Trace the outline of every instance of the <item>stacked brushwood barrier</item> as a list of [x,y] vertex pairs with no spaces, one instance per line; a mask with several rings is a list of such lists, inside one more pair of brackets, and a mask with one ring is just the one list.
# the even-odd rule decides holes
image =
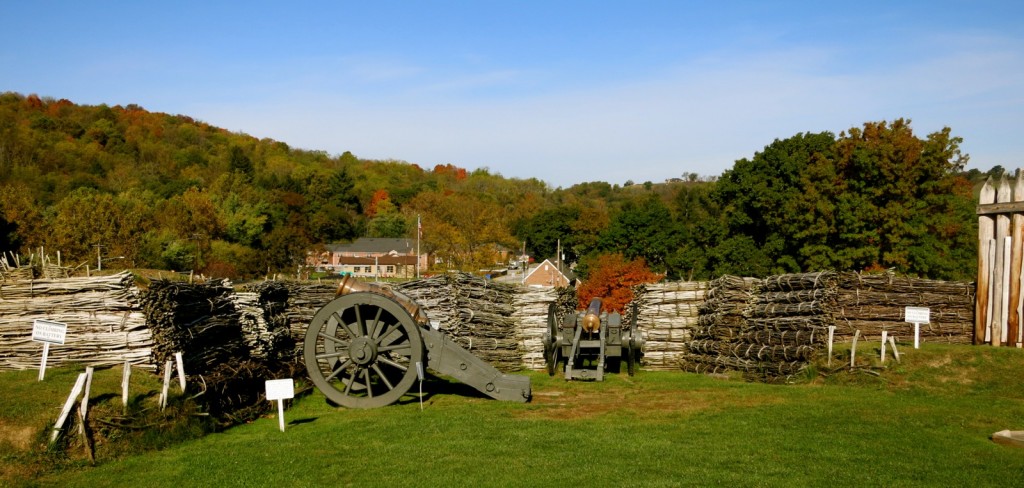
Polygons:
[[883,329],[890,334],[899,333],[904,342],[911,340],[913,333],[912,325],[905,321],[905,307],[929,307],[930,323],[921,325],[921,341],[970,344],[973,332],[974,283],[948,282],[895,276],[891,273],[867,275],[826,271],[814,273],[780,275],[758,280],[724,276],[710,283],[706,302],[702,307],[694,339],[687,344],[681,363],[684,370],[699,372],[742,371],[747,377],[769,381],[783,379],[800,371],[827,342],[828,327],[835,326],[835,342],[850,341],[859,330],[862,338],[880,340]]
[[206,374],[219,365],[230,361],[249,358],[235,304],[232,299],[233,289],[225,280],[213,280],[207,283],[188,283],[165,280],[155,280],[142,294],[143,309],[154,339],[153,353],[158,365],[174,358],[175,353],[182,352],[186,372],[190,374]]
[[546,365],[543,355],[543,338],[548,332],[548,319],[549,307],[553,302],[556,306],[555,319],[560,320],[566,313],[576,310],[578,300],[574,288],[547,288],[521,287],[513,299],[513,310],[512,318],[515,323],[522,352],[521,360],[524,367],[530,370],[540,371],[545,369]]
[[252,358],[262,361],[293,361],[298,359],[296,338],[291,335],[289,317],[286,313],[289,295],[289,288],[281,282],[265,281],[244,287],[242,291],[235,293],[234,298],[242,329],[244,341]]
[[37,279],[41,271],[31,266],[14,267],[5,262],[0,278],[0,370],[17,370],[39,368],[42,344],[31,340],[34,320],[39,319],[59,322],[67,324],[65,344],[49,347],[48,368],[73,363],[100,366],[123,364],[126,360],[139,367],[152,368],[151,348],[153,344],[151,334],[139,309],[139,293],[130,274],[125,271],[114,275],[57,279]]
[[757,360],[756,374],[768,380],[787,377],[800,371],[812,360],[821,346],[827,344],[827,331],[834,323],[833,311],[837,284],[837,273],[830,271],[779,275],[766,278],[759,283],[759,290],[748,313],[748,329],[740,338],[740,347],[747,347],[744,353],[748,358]]
[[685,345],[680,364],[683,370],[701,373],[715,373],[726,370],[735,369],[742,370],[748,366],[748,362],[719,352],[717,345],[737,343],[746,330],[745,314],[753,299],[755,285],[753,280],[731,275],[725,275],[709,282],[704,303],[700,305],[698,321],[692,340]]
[[[632,303],[637,305],[637,326],[645,340],[642,362],[643,369],[652,370],[677,370],[685,351],[685,344],[693,339],[698,323],[700,308],[704,302],[708,284],[704,282],[662,282],[653,284],[641,285],[633,289],[635,299]],[[629,323],[632,307],[627,305],[624,316],[624,324]]]
[[[129,274],[40,280],[44,276],[64,277],[71,271],[51,264],[18,267],[12,259],[0,258],[0,369],[38,368],[41,345],[31,341],[32,321],[37,318],[68,323],[67,344],[50,349],[49,363],[55,366],[69,361],[97,365],[122,364],[125,360],[150,369],[183,351],[188,375],[202,375],[209,384],[211,377],[266,379],[268,365],[300,366],[304,333],[315,312],[336,296],[337,284],[273,281],[254,284],[237,293],[226,282],[216,281],[197,285],[157,280],[141,295]],[[763,280],[725,276],[708,283],[664,282],[635,289],[639,327],[646,340],[642,368],[711,372],[734,369],[768,381],[795,373],[827,338],[827,325],[836,325],[835,341],[849,341],[858,329],[862,338],[880,338],[882,329],[906,342],[912,338],[912,325],[905,322],[905,307],[930,307],[930,322],[921,326],[922,342],[970,343],[973,331],[974,284],[899,277],[892,275],[823,272],[770,277]],[[458,273],[393,285],[421,305],[435,324],[465,348],[504,371],[544,368],[541,339],[547,331],[548,304],[557,303],[556,320],[578,307],[574,289],[523,288]]]
[[899,340],[905,342],[913,339],[913,325],[905,321],[905,307],[928,307],[930,312],[929,324],[920,324],[921,342],[968,344],[972,342],[974,322],[975,284],[970,282],[940,281],[896,276],[891,273],[877,274],[839,273],[835,311],[836,341],[850,341],[857,330],[861,330],[861,337],[880,341],[882,331],[886,330],[891,335],[899,334]]
[[9,258],[7,254],[0,254],[0,281],[28,281],[36,278],[36,271],[30,262],[22,264],[19,256],[12,253]]
[[394,288],[408,296],[422,306],[433,324],[452,338],[457,344],[504,372],[520,370],[523,366],[523,351],[516,333],[516,323],[513,317],[516,289],[514,285],[498,283],[465,273],[458,273],[407,282],[398,285]]
[[265,401],[263,392],[265,379],[302,375],[302,368],[294,359],[294,351],[280,304],[283,288],[270,284],[257,286],[239,296],[226,280],[213,280],[203,283],[187,283],[157,279],[142,294],[142,306],[154,340],[153,354],[158,364],[163,365],[178,352],[182,353],[186,376],[198,379],[204,389],[199,398],[207,407],[211,416],[222,424],[227,424],[249,421],[268,411],[270,403]]
[[305,333],[313,317],[318,310],[335,298],[338,288],[338,283],[310,283],[291,281],[279,281],[287,289],[287,297],[283,313],[288,324],[288,329],[296,348],[293,352],[295,357],[302,358]]
[[832,324],[831,307],[835,296],[836,274],[832,272],[781,275],[759,280],[745,279],[732,276],[724,276],[712,282],[699,321],[698,331],[694,340],[688,343],[681,364],[684,370],[699,372],[720,372],[726,370],[740,370],[749,379],[774,381],[787,378],[801,371],[813,357],[826,336],[828,326]]

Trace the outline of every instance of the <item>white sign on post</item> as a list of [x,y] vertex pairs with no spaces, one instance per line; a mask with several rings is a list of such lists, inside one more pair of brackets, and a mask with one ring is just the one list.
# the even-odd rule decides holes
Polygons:
[[54,344],[63,345],[65,341],[67,328],[67,324],[43,319],[37,319],[33,321],[33,326],[32,341]]
[[65,341],[67,328],[67,324],[43,319],[37,319],[33,321],[32,341],[43,342],[43,350],[38,382],[44,379],[50,344],[54,344],[63,345]]
[[926,324],[930,323],[930,309],[927,307],[911,307],[909,306],[905,308],[905,322],[912,323],[914,324],[914,348],[919,350],[920,334],[920,324]]
[[909,307],[905,307],[905,322],[911,323],[926,324],[930,323],[930,309],[927,307]]
[[280,431],[285,432],[284,412],[283,399],[290,399],[294,397],[294,381],[290,378],[285,379],[273,380],[266,380],[265,384],[267,400],[277,401],[279,422]]

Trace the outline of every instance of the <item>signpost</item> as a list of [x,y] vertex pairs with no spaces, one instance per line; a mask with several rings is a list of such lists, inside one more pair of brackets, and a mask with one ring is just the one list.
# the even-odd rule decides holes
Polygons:
[[271,380],[265,381],[266,395],[267,400],[277,401],[278,410],[279,426],[281,431],[285,432],[284,411],[283,399],[290,399],[294,397],[294,381],[290,378],[285,379]]
[[423,411],[423,383],[425,376],[424,370],[422,362],[416,362],[416,369],[419,382],[419,386],[420,410]]
[[927,307],[911,307],[909,306],[905,308],[905,322],[912,323],[914,324],[914,348],[919,350],[920,334],[920,324],[926,324],[930,323],[930,309]]
[[38,382],[44,379],[50,344],[54,344],[63,345],[65,341],[67,328],[67,324],[43,319],[36,319],[33,323],[32,341],[43,342],[43,350]]

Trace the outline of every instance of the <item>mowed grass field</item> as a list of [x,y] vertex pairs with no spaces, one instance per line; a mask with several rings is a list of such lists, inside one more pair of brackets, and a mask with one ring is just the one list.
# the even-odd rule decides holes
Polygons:
[[[926,344],[919,350],[901,347],[902,364],[889,360],[873,374],[835,370],[808,373],[799,384],[770,385],[677,372],[643,372],[633,377],[612,374],[604,383],[570,382],[532,372],[534,401],[524,404],[496,402],[482,397],[466,386],[441,380],[427,381],[422,409],[418,399],[369,411],[331,407],[318,392],[297,399],[286,413],[286,432],[280,432],[275,414],[222,432],[146,451],[105,457],[102,446],[97,446],[97,466],[69,461],[57,454],[37,454],[39,435],[25,430],[45,430],[47,414],[55,418],[77,371],[62,371],[38,385],[35,372],[0,373],[0,428],[23,433],[0,438],[0,454],[8,467],[1,471],[0,485],[36,486],[581,486],[1024,486],[1024,450],[995,445],[988,437],[1000,429],[1024,430],[1024,350]],[[99,372],[91,402],[120,402],[120,367]],[[155,377],[139,388],[153,394]],[[156,400],[143,394],[138,402]],[[49,459],[60,467],[45,466]]]

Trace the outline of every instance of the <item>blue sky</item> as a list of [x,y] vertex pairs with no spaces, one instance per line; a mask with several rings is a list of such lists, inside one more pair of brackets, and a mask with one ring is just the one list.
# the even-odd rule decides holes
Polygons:
[[945,126],[964,139],[962,149],[972,157],[968,168],[1017,167],[1024,164],[1024,2],[950,1],[771,2],[767,1],[394,1],[275,2],[3,1],[1,10],[7,20],[0,32],[0,90],[67,99],[79,104],[138,105],[152,111],[187,115],[219,127],[335,155],[348,151],[362,158],[403,160],[425,167],[449,163],[469,169],[485,168],[508,177],[541,179],[558,188],[586,181],[660,181],[687,173],[716,176],[773,142],[802,132],[841,131],[872,121],[910,118],[920,138]]

